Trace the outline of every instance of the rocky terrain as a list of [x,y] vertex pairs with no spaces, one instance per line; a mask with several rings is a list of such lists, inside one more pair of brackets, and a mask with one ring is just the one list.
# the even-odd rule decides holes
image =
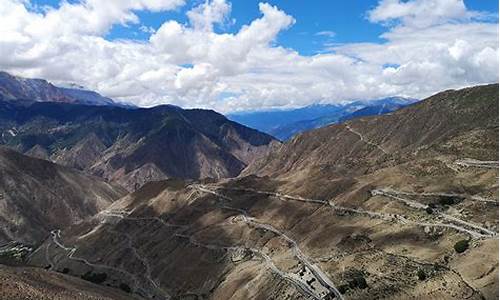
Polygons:
[[388,115],[360,118],[299,135],[248,166],[239,177],[231,179],[192,181],[177,179],[150,182],[85,221],[66,228],[55,228],[39,247],[30,254],[27,263],[118,288],[123,287],[139,297],[150,299],[474,299],[498,299],[498,85],[488,85],[441,93]]
[[56,272],[47,271],[39,268],[29,268],[27,267],[17,268],[0,265],[0,292],[2,299],[17,300],[33,299],[42,300],[68,300],[72,299],[81,300],[106,300],[117,299],[130,300],[139,298],[116,289],[96,285],[83,280]]
[[113,106],[92,106],[58,103],[27,103],[0,101],[0,143],[34,157],[48,159],[59,164],[79,169],[121,185],[131,192],[149,181],[171,178],[198,179],[209,177],[214,178],[223,178],[236,176],[257,157],[267,153],[272,143],[279,143],[270,136],[228,120],[223,116],[213,111],[195,109],[187,110],[168,105],[145,109],[130,109]]
[[15,241],[30,245],[36,244],[43,240],[53,228],[63,228],[94,215],[111,204],[112,202],[125,195],[126,191],[120,187],[106,183],[100,179],[86,175],[81,172],[43,160],[26,156],[4,147],[0,147],[0,245],[8,242]]

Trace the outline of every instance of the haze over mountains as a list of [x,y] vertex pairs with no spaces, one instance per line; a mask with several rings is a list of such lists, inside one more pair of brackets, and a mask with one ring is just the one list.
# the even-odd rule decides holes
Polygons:
[[[498,84],[444,92],[389,114],[357,118],[300,134],[282,145],[271,137],[233,122],[212,111],[186,110],[171,106],[141,109],[56,103],[0,101],[2,143],[29,155],[51,160],[67,167],[2,148],[0,161],[7,176],[3,176],[3,240],[12,242],[0,248],[1,258],[48,269],[42,294],[54,293],[49,284],[61,272],[104,286],[114,287],[141,299],[369,299],[378,298],[401,299],[407,296],[441,299],[492,299],[498,296],[498,183]],[[101,294],[112,299],[121,297],[88,284],[82,290],[83,295]],[[65,289],[82,283],[60,279]],[[5,291],[23,294],[15,285],[7,285]],[[25,269],[34,278],[40,271]],[[468,245],[464,250],[456,250],[459,243]],[[30,191],[37,191],[35,199],[30,200]],[[53,216],[73,216],[56,220]],[[36,286],[36,281],[22,283]]]
[[267,133],[281,140],[287,140],[299,133],[358,117],[383,114],[394,111],[417,101],[416,99],[396,97],[382,99],[361,101],[355,101],[344,104],[318,104],[296,109],[253,112],[246,112],[229,114],[228,117],[232,120]]

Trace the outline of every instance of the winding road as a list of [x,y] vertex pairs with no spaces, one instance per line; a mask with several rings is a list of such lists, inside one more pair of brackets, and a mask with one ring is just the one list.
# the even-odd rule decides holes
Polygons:
[[384,153],[385,154],[389,154],[386,150],[379,145],[375,143],[374,143],[367,139],[360,133],[352,128],[349,124],[345,123],[345,128],[352,133],[356,135],[360,138],[360,140],[370,145],[374,146]]
[[[488,229],[473,223],[462,220],[450,215],[446,214],[442,212],[436,212],[436,215],[446,220],[456,224],[447,224],[446,223],[447,227],[453,228],[466,233],[476,238],[497,237],[499,234]],[[409,195],[408,193],[402,192],[397,191],[389,189],[377,189],[372,191],[372,195],[378,195],[393,199],[402,202],[408,206],[416,209],[425,210],[428,206],[419,202],[401,197],[401,195]],[[445,225],[443,222],[441,225]]]
[[[295,256],[312,272],[318,281],[334,295],[338,299],[343,299],[342,295],[329,278],[319,267],[312,263],[310,258],[304,254],[298,246],[297,242],[270,224],[260,222],[256,219],[249,216],[247,211],[238,208],[234,208],[224,205],[219,207],[240,212],[244,222],[255,227],[270,231],[283,238],[291,246]],[[192,185],[192,187],[206,193],[212,194],[218,197],[229,201],[234,202],[231,198],[200,185]],[[307,199],[300,199],[305,201]]]
[[467,158],[463,158],[465,159],[460,159],[454,162],[456,164],[462,167],[474,167],[478,168],[497,169],[499,168],[499,162],[497,161],[483,161],[475,159]]

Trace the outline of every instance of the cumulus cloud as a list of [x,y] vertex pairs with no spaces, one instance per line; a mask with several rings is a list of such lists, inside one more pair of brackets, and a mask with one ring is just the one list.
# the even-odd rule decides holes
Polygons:
[[451,20],[466,20],[478,14],[467,10],[463,0],[413,0],[409,1],[393,0],[382,0],[377,7],[369,12],[369,19],[373,22],[385,22],[399,20],[406,26],[422,27],[449,22]]
[[231,5],[224,0],[213,0],[211,3],[207,0],[204,4],[200,5],[187,13],[187,15],[191,24],[195,30],[200,30],[209,32],[213,31],[213,25],[219,23],[223,23],[226,19],[228,15],[231,10]]
[[[336,46],[321,54],[305,56],[276,44],[278,34],[295,24],[295,19],[277,7],[266,3],[259,3],[260,16],[234,33],[216,33],[213,27],[225,24],[230,18],[231,4],[225,0],[207,0],[186,13],[189,21],[186,25],[169,19],[157,29],[144,27],[151,35],[148,41],[123,40],[109,41],[104,37],[114,24],[141,24],[135,12],[141,10],[162,11],[175,9],[185,4],[183,0],[112,0],[108,1],[88,0],[77,3],[62,2],[59,8],[51,8],[42,12],[33,11],[26,0],[0,0],[0,68],[24,76],[46,78],[55,82],[75,82],[96,90],[107,96],[145,106],[170,103],[188,107],[212,108],[225,112],[231,111],[302,106],[317,102],[326,103],[397,95],[423,97],[444,89],[498,81],[498,24],[478,20],[478,13],[468,10],[461,0],[420,0],[404,1],[384,0],[366,14],[369,20],[387,26],[383,43],[358,43]],[[317,33],[324,36],[332,36],[333,32]]]

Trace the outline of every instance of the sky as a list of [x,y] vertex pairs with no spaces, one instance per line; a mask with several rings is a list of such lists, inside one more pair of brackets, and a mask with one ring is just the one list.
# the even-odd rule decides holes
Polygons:
[[20,76],[42,78],[57,84],[76,83],[117,100],[144,106],[164,104],[215,109],[224,113],[240,111],[283,109],[318,103],[335,103],[395,96],[424,98],[442,90],[487,83],[498,82],[498,2],[479,0],[381,0],[337,1],[318,0],[302,1],[279,0],[263,2],[251,0],[78,0],[0,0],[0,69]]

